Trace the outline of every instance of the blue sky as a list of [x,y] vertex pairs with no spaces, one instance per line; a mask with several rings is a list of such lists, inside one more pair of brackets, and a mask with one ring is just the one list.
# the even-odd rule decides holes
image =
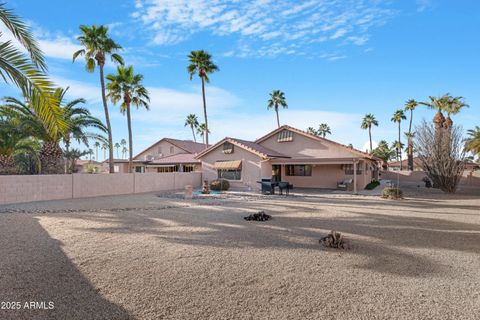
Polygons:
[[[204,49],[211,53],[221,70],[211,76],[211,82],[207,87],[207,101],[212,142],[227,136],[253,140],[276,127],[274,111],[265,109],[268,93],[275,89],[284,90],[289,108],[280,112],[281,123],[304,129],[326,121],[332,129],[331,139],[365,149],[368,133],[359,128],[364,113],[373,113],[381,124],[372,130],[374,140],[395,141],[397,129],[390,119],[394,111],[402,107],[407,99],[426,100],[429,95],[440,95],[447,92],[465,98],[470,107],[454,117],[454,121],[468,129],[480,124],[478,106],[480,102],[479,18],[480,3],[476,1],[404,0],[400,1],[380,0],[222,1],[152,0],[98,1],[8,1],[7,5],[30,23],[47,57],[51,77],[60,86],[70,86],[69,98],[85,97],[91,112],[103,120],[98,74],[85,73],[83,61],[71,62],[71,54],[78,49],[78,25],[104,24],[110,26],[111,36],[124,47],[123,55],[127,64],[132,64],[136,71],[143,74],[152,99],[150,111],[139,110],[133,113],[134,154],[164,136],[186,139],[192,139],[190,129],[183,127],[186,114],[196,113],[202,121],[202,109],[199,78],[190,81],[186,71],[187,55],[191,50]],[[111,104],[114,142],[127,137],[126,118]],[[433,117],[434,111],[419,107],[414,116],[414,123]],[[2,95],[16,95],[14,88],[1,85]],[[107,73],[114,72],[113,65],[108,65]],[[405,121],[402,131],[408,129]]]

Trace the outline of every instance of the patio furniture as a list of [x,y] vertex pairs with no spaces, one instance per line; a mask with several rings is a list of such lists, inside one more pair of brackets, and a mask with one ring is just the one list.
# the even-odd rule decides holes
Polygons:
[[347,179],[337,183],[337,189],[344,191],[350,190],[351,187],[353,182],[353,179]]
[[263,194],[274,194],[275,190],[274,189],[277,184],[276,182],[272,182],[271,179],[261,179],[261,181],[258,181],[256,182],[261,184],[261,190]]
[[293,190],[293,185],[286,181],[280,181],[279,183],[278,181],[278,186],[280,193],[280,195],[283,195],[283,190],[285,190],[287,197],[289,194],[289,192],[292,188]]

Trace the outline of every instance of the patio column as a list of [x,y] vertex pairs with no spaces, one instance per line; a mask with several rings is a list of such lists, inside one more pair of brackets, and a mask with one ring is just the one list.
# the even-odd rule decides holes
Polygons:
[[357,161],[355,158],[353,161],[353,176],[354,174],[353,181],[353,193],[356,194],[357,194]]

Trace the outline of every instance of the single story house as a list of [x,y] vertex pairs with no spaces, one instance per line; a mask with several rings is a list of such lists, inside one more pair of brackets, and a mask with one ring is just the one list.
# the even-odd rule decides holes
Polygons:
[[337,184],[342,181],[350,180],[354,192],[363,188],[374,179],[378,179],[378,165],[381,160],[373,155],[357,150],[325,138],[319,137],[289,126],[285,125],[254,141],[249,141],[227,137],[199,153],[196,158],[201,160],[202,166],[203,179],[210,181],[221,177],[229,180],[232,188],[257,190],[261,188],[259,181],[263,178],[267,178],[273,181],[287,181],[296,187],[307,188],[337,188]]
[[[204,144],[195,142],[190,140],[181,140],[170,138],[163,138],[150,146],[133,157],[133,167],[132,171],[137,173],[152,172],[164,173],[165,172],[183,172],[200,171],[201,163],[195,156],[201,151],[205,150],[206,146]],[[128,159],[114,159],[114,168],[115,172],[125,173],[128,172]],[[104,161],[104,170],[108,171],[108,159]]]

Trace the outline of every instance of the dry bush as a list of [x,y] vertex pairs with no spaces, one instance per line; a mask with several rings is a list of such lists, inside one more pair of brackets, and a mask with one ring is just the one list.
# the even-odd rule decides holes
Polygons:
[[333,229],[326,237],[322,237],[319,241],[323,245],[328,248],[335,248],[348,249],[350,248],[349,243],[341,233],[337,232]]
[[403,198],[403,194],[402,190],[398,189],[394,187],[387,187],[383,189],[381,197],[385,199],[395,199],[393,200],[401,199]]
[[457,126],[435,127],[434,125],[424,121],[421,125],[416,128],[415,148],[422,163],[424,170],[433,183],[433,187],[438,188],[447,193],[454,193],[456,190],[464,169],[465,153],[461,127]]

